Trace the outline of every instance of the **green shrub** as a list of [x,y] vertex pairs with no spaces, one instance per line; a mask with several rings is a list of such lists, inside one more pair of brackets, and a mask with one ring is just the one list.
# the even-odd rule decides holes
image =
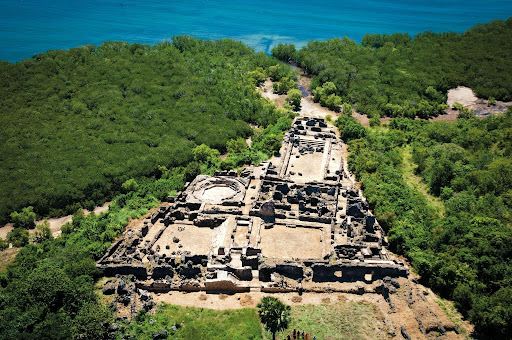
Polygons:
[[137,190],[139,186],[136,180],[132,178],[126,181],[122,184],[122,188],[124,192],[136,191]]
[[11,243],[15,247],[22,247],[28,244],[29,240],[29,232],[24,228],[18,227],[7,233],[7,242]]
[[21,227],[22,228],[32,228],[36,225],[34,223],[36,216],[37,215],[33,212],[33,208],[34,207],[31,206],[23,208],[21,212],[13,212],[10,214],[11,220],[14,224],[15,228]]
[[371,127],[380,126],[381,124],[381,122],[379,118],[373,117],[375,118],[370,118],[369,121]]
[[[350,141],[349,166],[361,183],[365,195],[381,225],[386,229],[390,247],[395,252],[407,256],[424,283],[446,298],[452,299],[463,315],[475,325],[476,336],[491,336],[505,340],[511,332],[512,301],[505,296],[510,290],[512,272],[507,269],[512,257],[512,232],[509,226],[512,222],[510,199],[512,190],[511,160],[506,152],[508,131],[512,126],[512,116],[509,112],[503,115],[480,120],[474,119],[460,120],[455,123],[415,121],[403,118],[390,120],[390,130],[370,129],[363,138]],[[420,176],[432,195],[439,196],[444,207],[444,214],[438,214],[424,194],[409,186],[403,175],[403,165],[400,155],[405,152],[405,147],[412,147],[412,160],[417,164],[416,175]],[[351,118],[342,116],[336,123],[343,129],[351,123]]]
[[512,53],[512,46],[509,42],[512,31],[512,17],[506,20],[496,20],[486,24],[480,24],[461,34],[424,32],[418,34],[413,38],[406,34],[370,34],[365,36],[360,44],[347,38],[336,38],[325,41],[310,41],[295,53],[295,60],[306,71],[314,75],[311,84],[315,101],[320,102],[322,86],[328,83],[335,91],[322,95],[326,98],[332,93],[341,98],[342,102],[355,105],[358,111],[371,117],[383,114],[391,117],[428,118],[442,114],[446,110],[447,91],[460,85],[471,87],[479,98],[495,98],[499,100],[512,100],[512,73],[502,71],[512,69],[512,61],[509,57]]
[[8,241],[1,238],[0,239],[0,251],[2,251],[8,248],[9,248],[9,243]]

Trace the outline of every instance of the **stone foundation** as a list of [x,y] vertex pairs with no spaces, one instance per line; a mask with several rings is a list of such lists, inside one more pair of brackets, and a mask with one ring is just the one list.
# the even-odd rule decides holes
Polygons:
[[387,241],[383,231],[358,189],[352,187],[343,164],[340,139],[330,130],[322,119],[297,118],[285,137],[281,151],[271,162],[264,162],[259,167],[245,168],[239,175],[234,171],[217,172],[214,176],[200,175],[175,197],[170,197],[167,204],[124,233],[123,238],[112,245],[97,264],[106,276],[133,275],[138,288],[152,292],[181,291],[238,292],[259,291],[268,292],[315,291],[326,289],[322,284],[331,283],[359,282],[357,291],[364,293],[368,284],[386,277],[394,278],[408,275],[408,269],[404,264],[391,257],[386,249]]

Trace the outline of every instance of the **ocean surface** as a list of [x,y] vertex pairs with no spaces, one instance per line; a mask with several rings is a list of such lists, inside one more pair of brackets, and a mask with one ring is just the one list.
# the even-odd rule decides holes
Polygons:
[[310,40],[325,40],[330,38],[346,36],[359,42],[365,33],[383,33],[406,32],[412,35],[424,31],[443,32],[447,31],[462,32],[479,23],[485,23],[495,19],[505,19],[512,16],[512,0],[432,0],[428,1],[390,0],[289,1],[249,0],[242,1],[210,0],[46,0],[0,0],[0,59],[15,62],[52,49],[68,48],[88,44],[98,45],[105,41],[124,41],[152,44],[171,39],[173,35],[187,34],[198,38],[207,39],[231,38],[243,41],[257,50],[269,53],[271,48],[278,43],[294,43],[298,48]]

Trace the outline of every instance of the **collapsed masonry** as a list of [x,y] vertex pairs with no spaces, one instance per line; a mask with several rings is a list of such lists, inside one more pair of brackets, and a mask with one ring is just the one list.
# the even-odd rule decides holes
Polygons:
[[393,258],[386,250],[387,241],[383,231],[369,209],[367,202],[353,186],[343,165],[341,141],[323,120],[302,117],[295,120],[294,125],[286,135],[279,155],[258,167],[246,168],[239,174],[234,171],[217,172],[213,177],[200,175],[180,193],[138,225],[125,231],[122,239],[112,245],[98,264],[106,276],[133,275],[138,288],[156,292],[176,290],[187,291],[236,292],[261,291],[266,292],[343,291],[343,283],[358,282],[356,293],[371,291],[371,282],[388,277],[404,277],[408,275],[407,267]]

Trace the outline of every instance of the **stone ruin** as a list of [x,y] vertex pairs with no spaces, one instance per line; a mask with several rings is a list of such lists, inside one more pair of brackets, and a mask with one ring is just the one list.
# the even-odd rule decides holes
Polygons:
[[285,136],[280,153],[270,161],[255,167],[246,168],[239,174],[235,171],[216,172],[214,176],[199,175],[181,192],[139,223],[124,232],[122,239],[114,243],[97,263],[106,276],[131,275],[138,290],[157,292],[177,291],[240,292],[260,291],[265,292],[339,291],[362,293],[376,290],[374,281],[389,278],[407,277],[408,268],[386,251],[387,240],[382,229],[359,190],[354,187],[343,164],[342,142],[322,119],[301,117],[295,120],[293,126]]

